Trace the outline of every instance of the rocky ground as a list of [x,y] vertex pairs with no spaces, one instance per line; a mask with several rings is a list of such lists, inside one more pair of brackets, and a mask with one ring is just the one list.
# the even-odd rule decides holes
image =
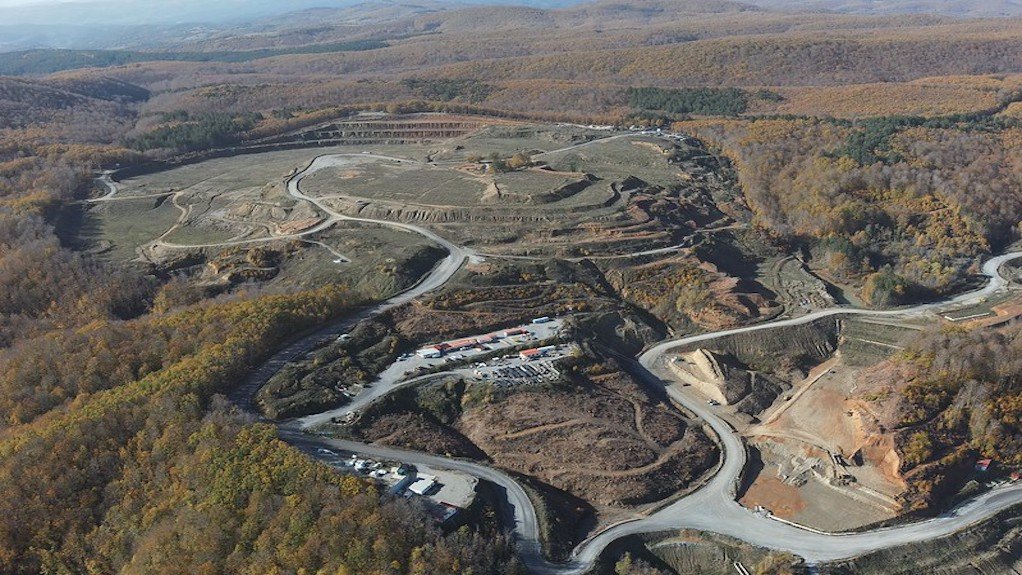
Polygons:
[[489,459],[498,466],[530,476],[588,502],[608,506],[632,506],[660,500],[683,489],[716,463],[717,449],[700,428],[669,404],[649,395],[643,387],[614,366],[590,364],[560,384],[537,386],[498,395],[484,385],[451,380],[409,391],[402,396],[373,408],[350,429],[360,439],[444,453]]
[[617,372],[589,378],[586,385],[562,391],[529,391],[512,395],[503,401],[467,411],[456,427],[500,465],[540,479],[591,502],[606,505],[633,505],[659,500],[684,488],[714,463],[716,449],[703,433],[667,404],[652,401],[627,375]]

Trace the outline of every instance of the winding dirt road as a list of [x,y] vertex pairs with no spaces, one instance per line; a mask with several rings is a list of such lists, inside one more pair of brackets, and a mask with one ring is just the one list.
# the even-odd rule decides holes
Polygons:
[[[629,365],[630,370],[650,385],[662,387],[672,399],[708,423],[720,439],[724,461],[716,475],[700,489],[645,518],[617,524],[593,536],[575,549],[569,562],[558,564],[548,562],[541,554],[535,509],[522,488],[508,474],[481,464],[420,453],[313,436],[300,432],[297,421],[279,424],[280,436],[318,458],[316,447],[323,446],[379,457],[462,471],[490,481],[504,490],[517,535],[521,559],[534,573],[572,575],[588,572],[607,546],[621,537],[642,533],[690,528],[728,535],[758,546],[791,552],[813,563],[849,558],[876,550],[937,538],[960,531],[1022,501],[1022,484],[990,491],[939,517],[906,525],[852,534],[825,534],[772,520],[740,506],[735,500],[740,475],[746,463],[746,448],[740,436],[704,402],[686,395],[661,375],[664,355],[679,346],[732,335],[807,323],[824,318],[849,315],[890,316],[918,315],[977,303],[1004,289],[1008,282],[998,271],[1003,263],[1021,257],[1020,251],[990,259],[982,268],[989,281],[984,288],[944,301],[895,310],[867,310],[845,307],[823,310],[804,316],[672,340],[653,346]],[[294,198],[309,202],[333,218],[374,223],[418,233],[442,245],[450,254],[411,289],[288,346],[255,372],[232,396],[242,405],[251,410],[251,396],[285,363],[301,356],[321,342],[347,330],[361,320],[407,302],[445,284],[473,253],[415,225],[351,217],[334,212],[320,200],[304,195],[299,184],[305,176],[330,165],[336,156],[318,156],[307,168],[288,180],[288,191]]]

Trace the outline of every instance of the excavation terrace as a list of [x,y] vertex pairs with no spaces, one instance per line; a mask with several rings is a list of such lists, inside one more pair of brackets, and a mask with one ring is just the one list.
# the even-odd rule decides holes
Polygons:
[[[259,368],[232,397],[239,406],[276,422],[282,438],[344,473],[368,473],[362,459],[391,464],[392,487],[404,489],[403,465],[450,472],[497,485],[523,560],[536,573],[586,573],[609,545],[629,536],[693,530],[727,536],[759,548],[789,552],[817,565],[952,534],[1022,502],[1022,487],[992,488],[938,517],[875,530],[868,523],[898,517],[898,506],[837,519],[813,499],[818,482],[858,473],[867,486],[835,486],[851,510],[865,489],[897,489],[897,483],[878,484],[881,465],[832,468],[820,462],[820,454],[850,455],[836,438],[807,436],[795,416],[860,375],[853,360],[876,365],[902,344],[904,335],[995,298],[1012,301],[1017,294],[1000,269],[1019,253],[992,258],[983,267],[984,286],[948,300],[886,310],[840,305],[822,278],[757,235],[727,162],[686,135],[655,131],[609,132],[598,127],[542,125],[468,117],[416,116],[410,118],[372,117],[326,123],[268,143],[304,142],[328,147],[222,158],[134,178],[105,174],[99,180],[107,191],[87,204],[107,257],[137,260],[160,270],[185,271],[192,279],[228,292],[243,283],[275,289],[347,283],[377,303],[292,343]],[[780,468],[804,464],[799,481],[782,484],[749,464],[750,448],[781,437],[790,451],[763,454]],[[142,215],[143,225],[127,229],[116,222],[125,209]],[[772,338],[806,352],[780,361],[786,350],[760,344]],[[802,507],[783,509],[776,493],[785,493]],[[566,506],[576,509],[575,516],[551,517]],[[384,463],[370,471],[383,478]]]

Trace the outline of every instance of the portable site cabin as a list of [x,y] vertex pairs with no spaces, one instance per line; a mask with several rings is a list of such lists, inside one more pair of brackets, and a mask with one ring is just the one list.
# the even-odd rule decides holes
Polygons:
[[430,346],[417,350],[416,354],[420,357],[425,359],[434,358],[438,358],[442,356],[443,352],[439,347],[435,346]]

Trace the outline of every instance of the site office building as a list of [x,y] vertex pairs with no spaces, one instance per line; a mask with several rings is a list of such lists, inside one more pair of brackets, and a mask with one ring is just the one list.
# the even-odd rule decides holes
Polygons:
[[495,334],[491,334],[478,338],[467,338],[425,347],[417,350],[416,354],[423,358],[438,358],[446,353],[453,352],[476,347],[484,343],[494,342],[497,338]]
[[446,349],[447,348],[444,344],[430,346],[417,350],[416,354],[420,357],[425,359],[436,358],[440,358]]

